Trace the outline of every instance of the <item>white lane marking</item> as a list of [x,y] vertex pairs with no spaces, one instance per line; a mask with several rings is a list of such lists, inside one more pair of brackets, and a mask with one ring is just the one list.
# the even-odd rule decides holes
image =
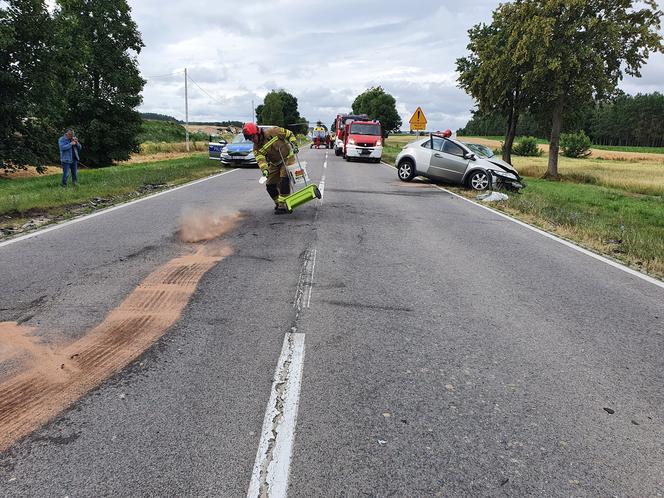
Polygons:
[[[504,213],[473,201],[432,183],[431,185],[439,190],[443,191],[483,209],[489,211],[537,233],[593,258],[657,286],[664,289],[664,282],[648,275],[628,267],[622,264],[584,248],[572,242],[568,241],[553,234],[512,217]],[[395,167],[387,163],[381,161],[382,164],[392,169],[396,169]]]
[[297,325],[303,305],[310,305],[317,249],[307,249],[303,256],[303,261],[294,299],[295,317],[290,331],[286,334],[274,376],[269,400],[266,409],[258,448],[247,495],[251,498],[260,497],[287,497],[288,481],[295,434],[304,359],[305,334],[297,332]]
[[317,249],[307,250],[304,254],[304,259],[296,288],[295,298],[294,296],[293,306],[297,311],[298,314],[306,303],[305,296],[309,296],[309,302],[310,300],[311,288],[313,284],[313,276],[317,252]]
[[0,247],[2,247],[21,241],[35,237],[46,233],[55,230],[83,221],[141,202],[185,188],[237,171],[239,167],[231,170],[194,181],[153,194],[120,204],[86,215],[82,216],[66,221],[54,224],[50,226],[0,243]]
[[264,419],[260,441],[253,469],[247,497],[254,498],[261,496],[282,497],[287,496],[290,463],[294,441],[305,350],[304,346],[305,334],[290,332],[284,338],[282,349],[274,376],[271,392]]
[[326,177],[325,172],[322,176],[319,186],[319,190],[321,195],[320,204],[322,204],[324,199],[324,195],[325,181]]
[[306,308],[310,308],[310,305],[313,288],[313,284],[315,272],[316,260],[317,255],[317,251],[318,250],[314,249],[313,258],[313,262],[311,267],[311,271],[310,278],[308,284],[308,295],[306,304]]

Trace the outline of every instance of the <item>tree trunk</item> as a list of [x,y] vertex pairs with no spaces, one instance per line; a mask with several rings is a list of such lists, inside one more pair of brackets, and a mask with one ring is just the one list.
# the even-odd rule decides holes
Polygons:
[[509,114],[506,130],[504,145],[503,144],[502,159],[507,163],[511,164],[511,154],[514,141],[516,134],[517,125],[518,119],[518,111],[513,108],[510,111],[510,116]]
[[548,169],[545,175],[546,178],[558,179],[558,160],[560,136],[562,122],[564,101],[562,95],[556,102],[553,110],[549,152]]

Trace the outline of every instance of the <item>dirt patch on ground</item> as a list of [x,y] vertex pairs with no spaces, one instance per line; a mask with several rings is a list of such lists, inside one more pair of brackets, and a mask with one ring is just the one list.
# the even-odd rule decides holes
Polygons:
[[132,155],[128,161],[114,163],[119,166],[143,163],[157,162],[167,160],[178,159],[190,157],[193,155],[201,155],[200,152],[193,151],[191,152],[162,152],[150,154],[138,154]]
[[[174,259],[152,273],[114,310],[97,326],[82,338],[71,344],[55,349],[40,345],[29,335],[32,330],[10,323],[0,323],[1,354],[5,357],[20,357],[25,359],[24,371],[0,383],[0,451],[4,451],[18,439],[27,435],[66,408],[87,392],[134,360],[168,330],[180,317],[204,274],[232,253],[232,249],[220,242],[197,246],[195,252]],[[207,233],[221,235],[234,227],[241,218],[236,214],[228,220],[216,219]]]
[[201,132],[199,133],[204,133],[208,135],[219,135],[219,127],[212,125],[188,125],[186,127],[190,133]]
[[12,172],[8,172],[4,169],[0,170],[0,179],[11,179],[26,178],[51,175],[62,174],[62,169],[58,166],[52,165],[47,167],[45,172],[41,173],[37,172],[36,167],[30,166],[26,167],[26,169],[20,169]]

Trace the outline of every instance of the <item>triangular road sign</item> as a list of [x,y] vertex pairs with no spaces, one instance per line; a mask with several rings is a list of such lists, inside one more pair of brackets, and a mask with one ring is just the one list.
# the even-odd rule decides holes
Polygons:
[[427,120],[421,108],[422,107],[418,107],[409,121],[410,126],[411,130],[425,130],[426,128]]

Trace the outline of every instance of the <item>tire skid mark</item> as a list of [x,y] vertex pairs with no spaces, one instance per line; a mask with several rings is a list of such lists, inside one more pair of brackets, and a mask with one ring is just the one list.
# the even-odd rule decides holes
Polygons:
[[217,247],[212,252],[204,246],[198,252],[176,258],[154,271],[115,309],[110,312],[102,322],[79,340],[57,351],[48,353],[48,361],[44,362],[42,358],[36,358],[31,367],[0,384],[0,451],[4,451],[20,438],[27,435],[69,406],[84,394],[107,378],[116,373],[137,357],[160,337],[179,319],[203,275],[232,252],[228,246]]

